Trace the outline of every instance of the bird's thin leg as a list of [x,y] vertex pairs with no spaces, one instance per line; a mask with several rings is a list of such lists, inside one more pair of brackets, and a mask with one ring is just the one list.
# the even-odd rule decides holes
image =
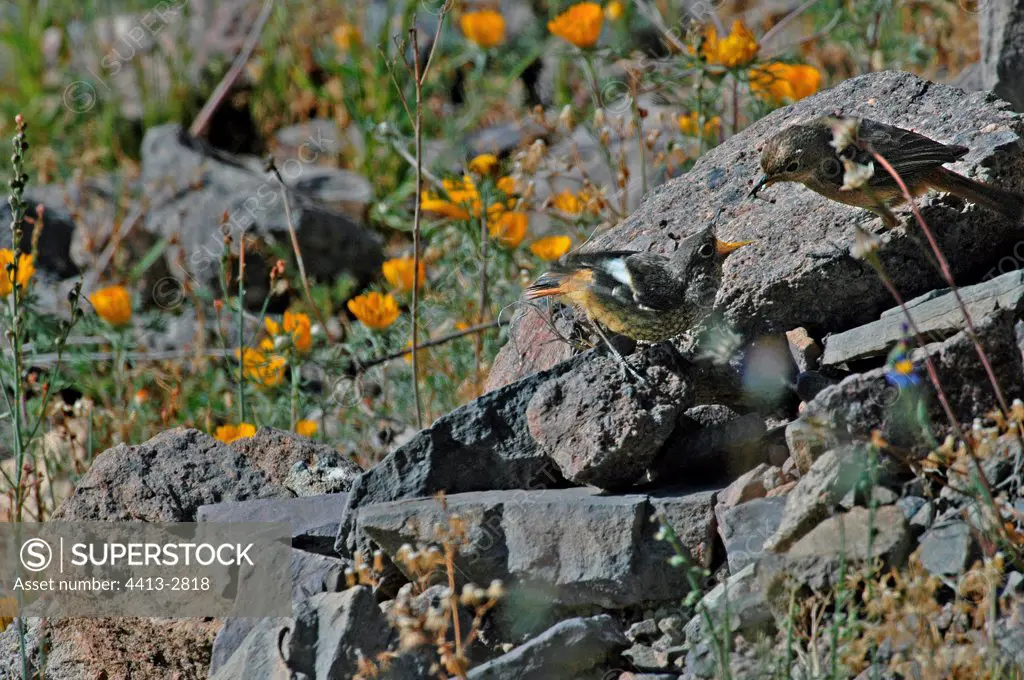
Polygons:
[[594,326],[601,338],[609,349],[617,359],[627,377],[631,375],[637,379],[641,383],[646,383],[646,380],[634,369],[628,364],[624,356],[612,344],[602,329],[599,323],[595,322]]

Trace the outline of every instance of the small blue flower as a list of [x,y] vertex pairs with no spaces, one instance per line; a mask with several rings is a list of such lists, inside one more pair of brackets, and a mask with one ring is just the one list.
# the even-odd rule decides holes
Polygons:
[[900,388],[921,384],[922,377],[913,362],[909,357],[909,345],[906,339],[907,329],[904,323],[904,338],[897,342],[888,355],[885,374],[886,382]]

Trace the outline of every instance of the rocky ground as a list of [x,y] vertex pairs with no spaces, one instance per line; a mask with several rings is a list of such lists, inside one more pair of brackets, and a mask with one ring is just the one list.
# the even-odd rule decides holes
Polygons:
[[[829,639],[800,640],[802,653],[791,653],[795,608],[842,589],[846,577],[866,568],[937,579],[933,630],[949,653],[997,659],[1008,668],[1024,663],[1024,640],[1018,622],[1024,573],[991,568],[994,537],[1024,504],[1021,433],[1024,391],[1024,226],[944,194],[918,199],[924,217],[933,228],[1012,414],[989,417],[999,406],[954,293],[946,288],[907,209],[898,213],[902,225],[883,234],[879,220],[793,185],[776,185],[755,202],[745,197],[758,175],[758,148],[769,134],[798,119],[834,111],[887,121],[972,150],[952,170],[1024,192],[1024,124],[1019,83],[1023,10],[1019,1],[1006,6],[1018,22],[986,24],[985,83],[1008,101],[891,71],[862,76],[773,113],[704,155],[690,172],[651,191],[628,220],[596,238],[591,248],[632,247],[666,253],[718,214],[720,237],[755,241],[727,261],[714,316],[743,340],[720,361],[684,340],[631,351],[629,361],[648,380],[632,385],[603,349],[573,355],[533,308],[519,311],[483,396],[437,420],[364,471],[328,447],[267,427],[228,446],[196,430],[173,429],[137,446],[122,445],[101,454],[53,519],[176,521],[291,521],[294,617],[256,620],[68,619],[27,621],[30,662],[49,678],[421,678],[439,661],[428,623],[448,598],[447,578],[425,578],[407,552],[453,547],[456,590],[473,583],[487,594],[465,598],[462,631],[475,630],[467,679],[656,679],[721,677],[725,658],[733,677],[824,678]],[[152,237],[176,233],[185,252],[202,252],[202,219],[212,201],[259,194],[255,170],[227,161],[200,163],[178,128],[150,129],[143,147],[143,179],[165,187],[139,228]],[[362,279],[380,266],[381,242],[356,224],[367,199],[359,178],[326,171],[296,190],[300,237],[310,270]],[[972,462],[942,439],[951,429],[927,380],[893,386],[885,355],[905,335],[902,312],[867,263],[850,255],[858,226],[878,233],[880,258],[929,344],[914,357],[931,356],[954,416],[967,427],[984,481],[976,486]],[[849,640],[838,677],[928,677],[904,621],[875,613],[887,622],[867,657]],[[50,253],[40,253],[39,266],[56,280],[71,276],[77,219],[55,204],[46,210]],[[977,582],[1008,603],[980,635],[966,621],[965,606],[981,603]],[[0,668],[18,678],[18,636],[12,626],[0,638]],[[285,222],[271,210],[258,219],[258,228],[280,237]],[[213,275],[214,255],[188,263],[190,277]],[[492,598],[498,604],[476,623],[471,615]],[[921,433],[926,423],[939,437],[932,443]]]

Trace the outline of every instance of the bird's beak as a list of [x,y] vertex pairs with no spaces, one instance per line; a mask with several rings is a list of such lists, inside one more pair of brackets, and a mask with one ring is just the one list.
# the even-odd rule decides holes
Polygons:
[[756,198],[760,190],[770,185],[775,181],[766,174],[763,174],[748,194],[748,198]]
[[727,242],[716,239],[716,252],[720,255],[727,255],[743,247],[753,243],[752,241]]

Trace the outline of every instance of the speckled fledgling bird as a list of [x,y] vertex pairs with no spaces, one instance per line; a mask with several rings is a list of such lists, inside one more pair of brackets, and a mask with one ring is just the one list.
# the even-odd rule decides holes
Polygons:
[[568,254],[526,290],[525,298],[530,300],[551,296],[562,296],[586,314],[606,342],[602,327],[641,342],[658,342],[677,336],[690,328],[709,311],[721,279],[722,264],[727,255],[751,242],[727,242],[717,239],[712,225],[683,240],[671,256],[635,251],[606,251]]
[[[891,228],[898,223],[887,208],[904,202],[904,195],[891,175],[876,162],[872,174],[862,186],[844,190],[845,160],[863,166],[873,163],[872,149],[886,159],[903,180],[913,196],[919,196],[931,189],[950,193],[1004,215],[1017,222],[1024,220],[1024,195],[975,181],[942,167],[960,159],[968,153],[968,147],[943,144],[915,132],[867,119],[824,117],[784,129],[767,140],[761,153],[760,162],[764,174],[749,194],[755,197],[759,190],[776,182],[797,182],[832,200],[869,210],[881,216],[886,226]],[[834,144],[836,127],[852,132],[850,139]]]

